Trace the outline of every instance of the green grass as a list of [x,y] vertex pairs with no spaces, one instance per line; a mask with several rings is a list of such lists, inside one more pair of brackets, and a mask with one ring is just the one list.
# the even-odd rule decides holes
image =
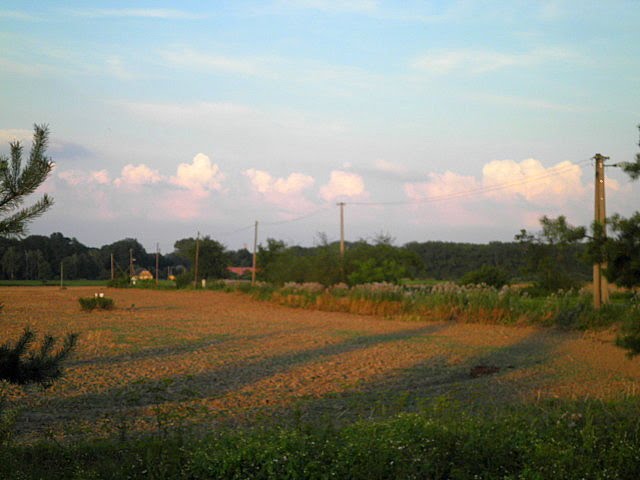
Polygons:
[[213,478],[236,479],[310,479],[323,478],[386,479],[390,478],[417,479],[633,479],[640,478],[640,420],[637,415],[639,403],[636,399],[608,403],[596,401],[568,402],[552,401],[480,414],[466,412],[446,402],[435,402],[421,413],[400,415],[381,421],[364,421],[338,428],[330,424],[299,424],[288,427],[258,427],[251,429],[223,429],[200,436],[187,433],[156,436],[127,441],[88,441],[72,444],[61,444],[51,441],[28,446],[6,444],[0,451],[0,477],[19,479],[54,478],[81,479],[143,479],[204,479]]

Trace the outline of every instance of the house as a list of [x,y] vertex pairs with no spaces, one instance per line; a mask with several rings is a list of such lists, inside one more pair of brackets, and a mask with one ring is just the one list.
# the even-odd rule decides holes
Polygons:
[[148,270],[146,269],[137,269],[135,275],[130,278],[133,280],[138,280],[142,281],[147,280],[153,280],[154,278],[153,274]]
[[227,270],[231,273],[239,277],[252,274],[253,270],[253,267],[227,267]]

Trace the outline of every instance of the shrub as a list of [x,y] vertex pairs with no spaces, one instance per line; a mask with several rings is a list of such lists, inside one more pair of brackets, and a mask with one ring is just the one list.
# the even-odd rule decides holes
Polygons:
[[128,276],[122,276],[112,279],[106,284],[110,287],[117,288],[127,288],[131,287],[131,285],[130,280]]
[[70,355],[77,343],[78,334],[74,333],[67,335],[61,348],[55,353],[54,349],[57,339],[47,334],[38,350],[30,350],[37,335],[27,327],[23,334],[13,346],[8,343],[0,346],[0,379],[19,384],[36,383],[48,386],[62,374],[60,363]]
[[177,289],[189,288],[193,286],[194,277],[191,272],[184,272],[177,276],[175,280],[176,286]]
[[96,309],[101,310],[109,310],[113,309],[115,305],[113,299],[105,297],[101,294],[95,294],[95,297],[83,297],[79,298],[79,302],[82,310],[91,311]]
[[460,284],[464,285],[475,284],[485,284],[496,288],[500,288],[509,283],[509,279],[507,273],[503,269],[493,266],[485,265],[480,268],[466,273],[460,280]]

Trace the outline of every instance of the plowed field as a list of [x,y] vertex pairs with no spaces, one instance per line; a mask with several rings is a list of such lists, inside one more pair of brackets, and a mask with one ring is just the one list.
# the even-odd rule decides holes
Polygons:
[[25,441],[46,436],[62,440],[75,437],[128,436],[145,431],[192,427],[208,429],[220,424],[306,421],[343,422],[416,410],[436,400],[448,399],[475,409],[517,402],[533,402],[551,397],[608,399],[636,395],[640,389],[640,360],[627,358],[624,352],[613,345],[611,333],[567,333],[554,330],[477,324],[407,322],[367,316],[292,309],[254,300],[240,294],[201,291],[101,290],[116,301],[116,309],[108,312],[82,312],[77,299],[101,291],[93,286],[61,289],[53,287],[0,288],[2,339],[15,340],[27,324],[40,333],[80,332],[80,342],[74,357],[66,363],[66,376],[48,389],[2,385],[3,394],[11,404],[24,407],[18,425],[19,439]]

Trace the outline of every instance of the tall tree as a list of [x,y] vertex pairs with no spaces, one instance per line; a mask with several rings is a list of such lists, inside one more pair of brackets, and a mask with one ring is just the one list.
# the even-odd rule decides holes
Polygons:
[[542,230],[536,234],[532,234],[523,229],[514,238],[525,246],[529,263],[529,270],[535,277],[535,286],[543,292],[547,293],[562,289],[567,289],[579,286],[579,280],[576,275],[580,261],[573,246],[585,237],[586,231],[585,227],[575,227],[570,225],[564,216],[560,216],[555,219],[544,216],[540,219]]
[[23,168],[22,161],[23,147],[19,141],[10,142],[10,157],[0,156],[0,217],[0,236],[23,236],[26,232],[26,226],[28,222],[41,215],[53,205],[53,199],[45,193],[40,199],[30,206],[22,207],[25,197],[35,192],[38,187],[46,180],[54,165],[51,159],[45,155],[48,142],[48,126],[34,125],[33,143],[28,161]]
[[[640,152],[635,155],[635,162],[623,162],[619,164],[626,173],[630,176],[632,180],[637,180],[640,176]],[[638,129],[640,130],[640,125],[638,125]],[[640,146],[640,142],[639,140],[638,146]]]
[[21,262],[21,255],[19,250],[13,246],[9,246],[5,251],[2,256],[0,260],[4,274],[9,277],[9,279],[13,280],[16,278],[16,274],[19,269]]
[[[198,256],[198,274],[199,278],[225,278],[227,275],[227,268],[230,264],[230,259],[224,245],[208,236],[199,239]],[[196,239],[191,238],[187,238],[176,241],[174,245],[175,253],[180,257],[187,260],[193,268],[195,264],[196,244]]]
[[[45,154],[48,141],[48,127],[35,125],[32,149],[26,165],[22,166],[23,146],[17,141],[10,143],[10,158],[0,157],[0,237],[19,237],[25,234],[27,223],[45,212],[54,201],[46,194],[31,206],[22,207],[25,197],[33,193],[47,178],[53,167],[53,162]],[[47,334],[39,349],[28,353],[36,335],[27,328],[15,344],[6,343],[0,346],[0,378],[15,383],[40,383],[48,385],[61,374],[60,364],[74,348],[77,340],[77,334],[68,334],[63,345],[58,351],[54,351],[55,339]]]

